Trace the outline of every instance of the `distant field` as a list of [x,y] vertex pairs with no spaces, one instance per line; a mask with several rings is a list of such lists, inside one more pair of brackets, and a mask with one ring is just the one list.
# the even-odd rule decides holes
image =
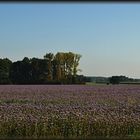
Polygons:
[[53,138],[94,138],[133,138],[140,138],[140,85],[97,85],[99,86],[89,85],[0,85],[0,138]]
[[107,83],[102,83],[90,82],[86,82],[86,85],[107,85]]
[[122,82],[119,84],[130,84],[139,85],[140,83],[140,82]]
[[[103,82],[102,83],[90,82],[86,82],[86,85],[107,85],[107,83]],[[140,85],[140,82],[121,82],[120,84],[133,85]],[[108,83],[108,85],[109,85],[109,84]]]

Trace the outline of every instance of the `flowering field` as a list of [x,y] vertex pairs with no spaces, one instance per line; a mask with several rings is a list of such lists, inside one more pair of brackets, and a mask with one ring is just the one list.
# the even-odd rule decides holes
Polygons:
[[93,138],[102,137],[106,138],[117,137],[125,137],[140,138],[140,85],[99,85],[95,86],[89,85],[1,85],[0,88],[0,138],[14,137],[19,138],[19,137],[30,138]]

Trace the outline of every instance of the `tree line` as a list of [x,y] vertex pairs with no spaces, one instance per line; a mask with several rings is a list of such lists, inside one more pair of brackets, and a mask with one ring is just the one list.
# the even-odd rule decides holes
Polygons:
[[0,62],[0,84],[80,84],[84,83],[84,76],[82,75],[78,75],[77,72],[82,70],[78,69],[79,63],[81,56],[80,54],[76,54],[72,52],[59,52],[54,55],[53,53],[47,53],[45,54],[43,59],[33,57],[33,58],[24,57],[23,60],[19,61],[13,62],[7,58],[2,59],[1,57]]
[[126,82],[126,84],[130,83],[133,84],[131,83],[136,83],[140,82],[140,80],[139,79],[135,79],[131,78],[121,75],[119,76],[113,76],[108,78],[108,82],[109,80],[108,85],[109,83],[114,84],[123,84],[121,83],[125,84]]
[[92,76],[89,76],[85,77],[85,81],[87,82],[91,82],[101,84],[114,84],[112,85],[119,84],[135,84],[140,83],[140,79],[129,78],[129,77],[122,75],[118,75],[120,76],[114,75],[116,76],[106,77],[102,77],[96,76],[98,77],[94,76],[96,77]]

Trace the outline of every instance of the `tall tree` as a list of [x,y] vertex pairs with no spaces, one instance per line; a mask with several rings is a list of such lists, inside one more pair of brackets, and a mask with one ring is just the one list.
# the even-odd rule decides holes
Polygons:
[[10,68],[12,64],[12,61],[7,58],[3,58],[5,59],[0,59],[0,84],[7,84],[11,83],[10,79],[9,78],[9,74]]
[[80,54],[75,54],[74,57],[73,72],[73,74],[75,77],[78,71],[78,67],[81,56]]
[[22,70],[23,66],[22,68],[22,62],[20,61],[16,61],[18,62],[13,62],[11,67],[10,70],[10,78],[13,84],[22,84],[23,82],[23,77]]
[[53,53],[47,53],[44,57],[44,59],[46,59],[48,63],[48,71],[47,75],[48,81],[54,80],[53,79],[53,75],[52,62],[54,57]]
[[59,81],[61,80],[62,76],[62,72],[61,69],[62,71],[61,67],[63,60],[62,59],[62,55],[59,51],[55,56],[54,59],[56,66],[56,80]]
[[22,76],[23,78],[22,83],[27,84],[31,83],[32,77],[31,64],[31,63],[28,57],[24,57],[22,61],[21,60],[22,64],[22,68],[21,70]]
[[43,84],[56,83],[69,84],[76,83],[76,78],[79,82],[83,78],[78,77],[78,74],[77,76],[79,62],[81,55],[73,53],[74,52],[59,52],[55,55],[51,53],[46,53],[46,56],[45,54],[44,59],[34,58],[29,59],[28,57],[24,57],[23,61],[11,62],[6,59],[4,60],[0,59],[0,83],[6,83],[6,77],[10,79],[9,80],[11,79],[12,83],[17,84]]
[[32,79],[32,83],[37,84],[39,83],[40,67],[39,66],[39,59],[37,58],[32,58],[31,61],[31,67]]

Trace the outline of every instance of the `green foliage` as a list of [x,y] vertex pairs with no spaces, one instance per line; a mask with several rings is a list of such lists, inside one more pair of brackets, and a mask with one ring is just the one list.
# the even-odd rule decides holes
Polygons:
[[10,79],[9,78],[9,73],[12,62],[8,59],[6,58],[2,59],[0,59],[0,84],[5,84],[9,83],[7,84],[11,83]]
[[109,78],[110,83],[113,84],[119,84],[120,82],[120,77],[118,76],[111,76],[113,77]]
[[58,52],[55,56],[53,53],[46,53],[46,55],[44,55],[44,59],[34,58],[29,59],[28,57],[23,57],[25,58],[21,61],[17,61],[12,63],[9,59],[0,59],[0,84],[10,84],[8,83],[17,84],[68,84],[83,83],[81,76],[77,76],[79,62],[81,55],[70,52],[66,53],[62,52]]
[[128,81],[132,82],[134,79],[126,77],[127,76],[124,76],[120,75],[122,76],[115,76],[109,77],[109,82],[112,84],[118,84],[122,82],[128,82]]

